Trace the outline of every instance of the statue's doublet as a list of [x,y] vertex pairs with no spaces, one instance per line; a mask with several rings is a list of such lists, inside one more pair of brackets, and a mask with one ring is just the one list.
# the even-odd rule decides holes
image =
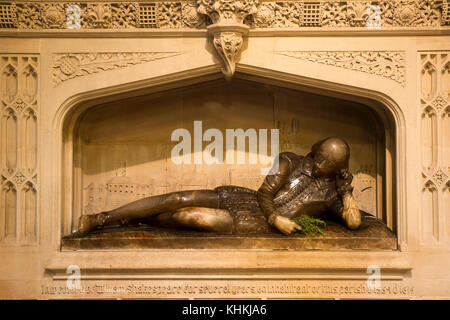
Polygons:
[[326,211],[332,209],[334,202],[339,201],[341,197],[338,197],[336,186],[336,182],[334,178],[316,178],[312,177],[313,161],[311,154],[305,157],[297,155],[293,153],[283,153],[279,156],[289,160],[291,169],[283,186],[279,189],[274,198],[274,202],[278,212],[282,215],[291,218],[304,214],[312,216],[318,216],[322,214]]
[[[312,176],[313,160],[311,155],[304,156],[300,156],[293,153],[280,153],[280,161],[287,161],[287,165],[283,166],[283,170],[288,170],[278,173],[279,177],[276,176],[274,180],[282,176],[284,178],[278,181],[281,186],[273,197],[273,202],[278,213],[289,218],[293,218],[302,214],[307,214],[311,216],[318,216],[328,211],[340,211],[342,208],[342,202],[337,192],[335,179],[317,179]],[[234,233],[242,233],[263,232],[271,229],[264,214],[256,191],[246,188],[235,186],[224,186],[214,189],[219,195],[221,209],[227,209],[233,215],[234,221]]]

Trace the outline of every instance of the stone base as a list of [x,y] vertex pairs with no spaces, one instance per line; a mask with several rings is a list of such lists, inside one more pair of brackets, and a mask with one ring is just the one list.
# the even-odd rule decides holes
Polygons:
[[222,234],[182,230],[177,230],[144,226],[121,228],[107,228],[93,232],[85,237],[79,237],[67,236],[62,239],[62,250],[109,249],[224,249],[261,249],[284,250],[397,250],[397,239],[391,230],[381,221],[373,216],[364,214],[362,218],[362,224],[358,230],[353,231],[336,222],[327,220],[327,226],[323,229],[325,235],[306,236],[300,232],[287,236],[280,233],[272,233],[241,235]]

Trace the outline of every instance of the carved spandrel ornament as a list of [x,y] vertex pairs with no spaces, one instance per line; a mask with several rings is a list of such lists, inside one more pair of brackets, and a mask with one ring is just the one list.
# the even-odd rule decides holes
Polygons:
[[273,53],[301,60],[323,64],[362,72],[377,75],[394,81],[405,87],[405,52],[397,51],[302,51],[277,51]]
[[90,53],[62,53],[54,54],[53,59],[53,81],[54,87],[64,81],[78,77],[100,72],[122,68],[144,63],[167,58],[176,56],[182,54],[182,52],[94,52]]

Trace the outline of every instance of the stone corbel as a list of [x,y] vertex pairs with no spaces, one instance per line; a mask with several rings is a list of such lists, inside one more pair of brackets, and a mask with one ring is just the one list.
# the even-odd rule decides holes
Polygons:
[[214,46],[223,62],[223,66],[222,71],[227,78],[232,77],[235,71],[235,64],[243,43],[244,38],[248,33],[249,27],[243,23],[244,19],[248,16],[256,13],[259,0],[197,0],[198,7],[197,10],[200,14],[208,15],[214,24],[207,26],[208,34],[212,36]]

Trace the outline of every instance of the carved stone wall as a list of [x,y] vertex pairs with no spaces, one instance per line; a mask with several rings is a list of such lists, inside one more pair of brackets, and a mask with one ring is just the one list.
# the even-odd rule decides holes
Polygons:
[[[81,297],[118,298],[347,298],[450,298],[450,75],[450,0],[356,0],[336,1],[258,0],[257,10],[243,20],[242,53],[236,54],[236,71],[232,81],[225,81],[220,73],[220,60],[213,45],[212,18],[199,12],[198,0],[55,0],[0,0],[0,257],[0,298],[26,298],[31,299]],[[87,252],[66,251],[61,245],[61,237],[70,233],[80,214],[102,211],[145,196],[179,190],[211,188],[227,183],[257,188],[261,182],[260,167],[228,168],[185,166],[182,173],[168,159],[172,147],[167,140],[174,128],[192,128],[193,120],[204,120],[204,128],[280,128],[280,149],[305,154],[312,143],[326,134],[351,134],[354,195],[362,209],[385,219],[397,234],[398,251],[325,250],[303,251],[287,250],[91,250]],[[142,288],[221,286],[234,288],[254,286],[255,280],[263,286],[270,285],[324,288],[321,292],[223,294],[216,291],[203,294],[189,289],[179,294],[136,292]],[[328,288],[366,287],[369,265],[379,265],[382,274],[379,293],[334,293]],[[66,292],[67,267],[81,266],[82,287],[92,294]],[[300,97],[315,94],[330,100],[344,99],[350,110],[342,113],[335,103],[326,104]],[[238,81],[260,83],[261,91],[243,90],[238,98],[230,86]],[[202,88],[191,100],[169,92]],[[271,86],[278,95],[271,100],[263,96]],[[121,286],[135,290],[113,293],[108,289]],[[217,101],[218,82],[223,83],[220,105]],[[264,105],[275,100],[278,110]],[[179,99],[169,105],[165,99]],[[331,110],[336,118],[331,119],[327,110]],[[228,0],[207,0],[211,3]]]
[[[156,28],[161,29],[202,29],[212,23],[209,17],[197,12],[198,5],[193,1],[161,2],[93,2],[89,1],[73,2],[12,2],[0,3],[0,29],[132,29]],[[448,0],[395,0],[373,1],[350,1],[261,1],[256,14],[247,18],[244,22],[253,28],[291,28],[314,27],[332,28],[337,27],[372,27],[376,28],[395,27],[436,27],[450,24]]]
[[31,55],[0,55],[0,139],[0,243],[13,244],[32,244],[37,242],[38,212],[38,196],[39,186],[37,174],[38,159],[37,154],[38,121],[39,115],[38,86],[39,61],[37,56]]
[[420,100],[422,140],[423,151],[422,156],[423,175],[421,236],[424,243],[442,243],[450,238],[450,136],[450,51],[442,51],[440,52],[424,52],[419,54],[420,62]]

